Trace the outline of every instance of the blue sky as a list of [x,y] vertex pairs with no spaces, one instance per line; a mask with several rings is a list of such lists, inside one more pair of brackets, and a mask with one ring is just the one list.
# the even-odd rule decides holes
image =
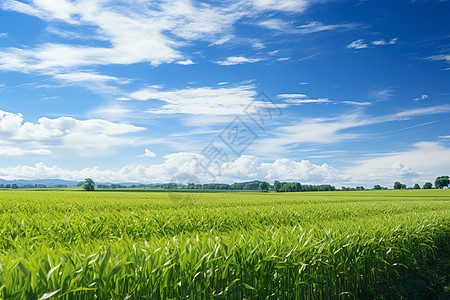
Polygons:
[[[169,182],[179,173],[195,174],[201,182],[229,182],[249,180],[293,180],[311,184],[328,183],[348,186],[382,184],[388,186],[399,180],[409,185],[431,181],[450,170],[450,42],[450,1],[336,1],[292,0],[204,1],[170,0],[164,1],[36,0],[28,1],[0,0],[0,178],[9,179],[57,178],[79,180],[89,176],[98,181]],[[230,128],[245,129],[249,142],[242,143],[238,152],[230,140]],[[259,127],[251,117],[248,108],[257,110],[264,125]]]

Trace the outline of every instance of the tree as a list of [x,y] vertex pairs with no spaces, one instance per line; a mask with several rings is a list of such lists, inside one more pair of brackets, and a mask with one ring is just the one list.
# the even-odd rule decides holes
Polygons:
[[398,190],[401,189],[402,189],[403,185],[399,182],[395,182],[394,185],[394,189]]
[[87,191],[94,191],[95,187],[95,182],[90,178],[86,178],[83,185],[83,189],[85,189]]
[[375,190],[380,190],[383,188],[379,185],[376,185],[372,188]]
[[259,185],[259,187],[261,190],[262,191],[267,192],[269,188],[269,183],[264,181],[261,181]]
[[276,192],[280,192],[281,184],[278,180],[275,180],[274,183],[274,191]]
[[432,189],[432,183],[431,182],[427,182],[423,185],[423,189]]
[[441,189],[444,187],[448,187],[448,186],[450,183],[450,181],[449,176],[440,176],[436,178],[435,183],[435,187]]
[[414,189],[421,189],[419,184],[416,183],[413,188]]

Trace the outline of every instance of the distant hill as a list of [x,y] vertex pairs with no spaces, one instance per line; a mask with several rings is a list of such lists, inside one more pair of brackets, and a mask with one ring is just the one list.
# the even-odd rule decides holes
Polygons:
[[[27,185],[44,185],[50,188],[60,186],[64,186],[64,185],[69,187],[77,185],[80,181],[74,181],[58,179],[42,179],[26,180],[22,179],[12,180],[8,180],[0,179],[0,184],[6,185],[7,184],[16,184],[20,187]],[[118,183],[122,186],[128,187],[133,186],[140,186],[142,183],[128,182],[123,183]],[[111,185],[111,182],[94,182],[98,185]],[[156,186],[159,184],[150,184],[146,186]]]
[[80,181],[71,181],[59,179],[44,179],[26,180],[22,179],[14,180],[8,180],[0,179],[0,184],[5,184],[3,185],[10,184],[16,184],[19,186],[29,185],[42,184],[47,186],[48,187],[53,187],[61,185],[74,186]]

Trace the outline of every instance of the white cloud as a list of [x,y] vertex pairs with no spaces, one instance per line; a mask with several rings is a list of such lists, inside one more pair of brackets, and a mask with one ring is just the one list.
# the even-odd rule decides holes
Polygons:
[[110,120],[122,120],[129,116],[134,112],[130,109],[123,106],[119,104],[109,104],[104,106],[98,107],[92,110],[87,114],[90,116],[99,117]]
[[226,35],[222,37],[210,44],[210,46],[219,45],[221,45],[233,39],[235,37],[232,35]]
[[[318,164],[311,163],[308,159],[297,161],[292,159],[282,158],[267,162],[260,161],[258,157],[250,155],[244,155],[223,165],[220,176],[218,175],[215,182],[223,182],[228,183],[258,179],[273,182],[273,180],[292,181],[313,184],[329,183],[337,186],[344,185],[373,185],[378,184],[391,187],[394,181],[400,181],[411,186],[415,183],[422,184],[427,181],[432,181],[435,177],[446,173],[450,167],[450,149],[442,144],[435,142],[422,142],[414,144],[411,148],[401,152],[380,154],[373,158],[350,162],[348,168],[339,171],[326,163]],[[0,178],[9,179],[53,179],[57,178],[76,181],[89,177],[98,182],[139,182],[143,183],[172,182],[177,174],[186,173],[196,175],[203,184],[211,181],[211,177],[205,174],[203,169],[198,165],[197,160],[201,156],[193,153],[181,152],[164,156],[164,163],[147,166],[139,165],[131,165],[125,166],[118,170],[91,168],[76,170],[65,169],[55,166],[48,166],[43,163],[38,163],[33,166],[20,165],[15,167],[0,167]],[[429,160],[429,157],[435,157],[440,159]]]
[[292,125],[281,126],[273,130],[272,138],[259,138],[250,148],[258,153],[274,153],[285,152],[292,148],[302,144],[314,144],[318,145],[338,143],[347,140],[352,140],[363,137],[364,133],[359,132],[355,133],[349,130],[369,125],[398,121],[407,120],[413,117],[424,115],[430,115],[450,112],[450,104],[430,107],[406,110],[393,114],[377,116],[372,116],[366,115],[360,112],[339,115],[335,117],[325,118],[304,118]]
[[321,103],[331,103],[331,101],[327,98],[320,98],[316,99],[288,99],[284,100],[285,103],[301,105],[302,104]]
[[156,157],[156,154],[148,149],[145,149],[145,150],[144,154],[137,156],[140,157]]
[[36,149],[28,150],[21,148],[13,147],[9,147],[1,146],[0,144],[0,156],[19,156],[32,154],[39,155],[48,155],[52,153],[50,150],[44,149]]
[[257,157],[248,155],[243,155],[229,164],[224,168],[223,173],[224,177],[232,178],[236,180],[253,180],[257,178],[267,180],[272,182],[274,180],[320,182],[327,182],[327,180],[335,180],[338,173],[338,171],[326,164],[318,165],[314,164],[307,160],[302,160],[298,162],[290,159],[278,159],[270,163],[261,163]]
[[392,38],[391,40],[387,41],[386,41],[382,39],[370,42],[372,43],[372,44],[376,46],[387,45],[393,45],[397,43],[398,39],[399,38]]
[[76,153],[82,155],[96,155],[107,149],[120,146],[136,144],[136,138],[122,136],[136,133],[145,129],[144,128],[122,123],[115,123],[99,119],[83,120],[79,120],[69,117],[62,117],[54,119],[45,118],[40,118],[36,123],[28,122],[23,122],[23,115],[6,112],[0,110],[0,137],[3,142],[8,142],[12,143],[17,147],[23,148],[23,154],[29,153],[44,154],[48,154],[48,152],[32,152],[44,148],[52,152],[62,151],[62,153]]
[[369,93],[369,97],[378,101],[384,101],[388,100],[392,97],[394,96],[393,90],[389,88],[385,89],[374,90]]
[[268,28],[268,29],[280,31],[285,33],[296,34],[309,34],[318,32],[327,31],[346,30],[354,28],[358,25],[354,24],[337,24],[327,25],[320,22],[310,22],[310,23],[294,27],[291,23],[281,19],[277,19],[273,18],[259,22],[258,25]]
[[4,38],[8,36],[8,33],[0,33],[0,38]]
[[311,1],[301,0],[253,0],[254,5],[256,9],[263,10],[277,10],[289,12],[303,12],[307,7]]
[[428,98],[428,95],[424,94],[414,99],[415,102],[420,102],[418,101],[424,100]]
[[350,105],[365,106],[372,105],[372,103],[370,102],[365,102],[349,101],[342,101],[342,103]]
[[414,109],[407,110],[391,115],[390,114],[391,119],[397,120],[400,119],[408,118],[416,116],[425,115],[430,115],[435,114],[446,113],[450,112],[450,105],[439,105],[437,106],[425,107]]
[[[254,101],[257,94],[253,85],[240,85],[242,86],[213,88],[211,87],[203,87],[164,91],[151,88],[139,90],[130,94],[127,98],[144,101],[151,100],[157,100],[165,103],[159,108],[147,110],[149,113],[158,114],[165,114],[180,113],[198,115],[231,115],[244,114],[244,108]],[[263,104],[254,102],[255,105]],[[280,107],[284,107],[282,104]]]
[[261,61],[261,59],[253,58],[247,58],[243,56],[230,56],[232,57],[228,57],[226,60],[222,61],[217,61],[216,63],[220,65],[227,66],[240,64],[249,63],[253,63]]
[[288,22],[280,19],[270,19],[259,22],[259,25],[273,30],[285,31],[287,29],[288,31],[293,30],[291,23]]
[[69,82],[93,82],[91,81],[106,82],[111,81],[116,82],[120,84],[123,84],[128,83],[128,80],[122,79],[112,76],[102,75],[94,73],[82,72],[72,72],[74,73],[56,74],[55,73],[54,78]]
[[261,42],[257,42],[253,43],[252,47],[259,50],[262,49],[264,49],[266,46]]
[[[188,61],[178,49],[187,42],[198,40],[215,40],[214,44],[218,45],[233,39],[233,34],[222,35],[231,31],[235,21],[247,16],[253,17],[261,10],[275,10],[301,12],[306,8],[308,1],[300,0],[255,0],[251,3],[240,1],[226,5],[199,4],[186,0],[173,1],[167,0],[152,4],[142,1],[118,2],[111,6],[108,1],[98,0],[85,1],[51,0],[31,0],[27,3],[11,0],[4,0],[0,5],[4,9],[34,16],[50,23],[55,22],[65,23],[73,27],[69,32],[81,38],[86,35],[93,39],[108,42],[108,46],[98,46],[48,43],[39,45],[34,48],[9,48],[0,52],[0,68],[24,72],[35,72],[43,74],[67,73],[69,68],[111,64],[129,64],[145,62],[155,65],[166,63]],[[80,34],[83,28],[89,28],[90,34]],[[69,39],[72,34],[63,33]],[[223,36],[217,39],[218,34]]]
[[[88,177],[92,178],[98,182],[139,182],[144,183],[171,182],[177,174],[186,173],[196,175],[202,183],[210,182],[211,177],[204,174],[204,170],[199,166],[197,161],[199,155],[191,153],[181,152],[165,156],[164,163],[147,166],[137,165],[125,166],[118,170],[91,168],[76,170],[63,169],[56,166],[50,167],[43,163],[39,163],[32,166],[22,166],[0,168],[0,178],[9,179],[51,179],[55,178],[78,181]],[[260,179],[272,181],[276,179],[281,180],[299,180],[319,183],[334,180],[337,175],[337,170],[325,164],[319,165],[314,164],[307,160],[303,160],[299,162],[288,159],[280,159],[267,163],[262,162],[255,156],[244,155],[223,166],[221,175],[217,177],[217,182],[224,182],[231,183],[237,181]]]
[[305,98],[308,96],[304,94],[279,94],[277,97],[285,99],[300,98]]
[[346,48],[353,49],[361,49],[368,48],[368,43],[367,45],[364,41],[364,39],[359,39],[357,40],[356,40],[347,45]]
[[439,138],[444,139],[450,139],[450,135],[445,135],[447,136],[439,136]]
[[[67,81],[72,80],[80,84],[79,71],[81,67],[117,64],[149,63],[153,65],[176,62],[182,64],[192,64],[191,60],[186,58],[178,49],[190,41],[214,38],[218,34],[229,31],[234,22],[248,13],[243,13],[248,5],[236,4],[225,6],[216,6],[197,4],[190,1],[164,1],[150,5],[144,1],[118,2],[113,5],[108,1],[98,0],[87,1],[47,0],[31,0],[28,4],[12,0],[6,0],[0,3],[2,9],[20,12],[40,18],[48,22],[60,22],[69,24],[74,36],[82,37],[87,36],[91,39],[104,41],[108,45],[102,46],[91,46],[91,43],[69,44],[45,43],[32,48],[10,48],[0,50],[0,69],[54,76]],[[118,81],[114,78],[96,74],[90,79],[102,81]],[[87,34],[81,33],[86,28],[92,33]],[[65,34],[65,38],[70,39],[72,34]]]
[[427,57],[428,60],[436,61],[440,61],[441,60],[449,62],[450,60],[450,55],[435,55],[433,56]]
[[423,184],[426,181],[433,181],[437,176],[446,174],[450,168],[450,149],[442,144],[437,142],[421,142],[414,144],[412,148],[402,152],[389,153],[373,158],[357,161],[354,165],[349,167],[344,173],[351,177],[351,181],[356,182],[371,182],[374,184],[383,184],[391,187],[395,181],[406,181],[410,186],[414,183],[419,182]]
[[175,63],[182,65],[191,65],[196,64],[190,59],[185,59],[187,60],[178,61]]
[[[347,45],[346,48],[353,49],[362,49],[369,48],[369,44],[366,43],[364,39],[358,39]],[[399,38],[392,38],[391,40],[387,41],[386,41],[382,39],[373,41],[370,43],[374,46],[393,45],[397,43],[398,39]]]
[[310,22],[310,23],[296,27],[296,31],[299,33],[303,34],[307,34],[312,33],[324,31],[332,31],[342,29],[351,29],[356,27],[356,25],[354,24],[340,24],[326,25],[319,22]]

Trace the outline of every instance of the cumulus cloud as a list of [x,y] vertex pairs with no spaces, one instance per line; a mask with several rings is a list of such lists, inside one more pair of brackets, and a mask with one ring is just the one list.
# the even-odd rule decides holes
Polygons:
[[[379,184],[390,187],[394,181],[406,182],[409,186],[415,183],[423,183],[431,180],[440,174],[444,174],[450,167],[449,148],[437,142],[421,142],[416,144],[411,148],[402,152],[379,154],[375,157],[354,162],[345,169],[339,170],[325,163],[315,164],[307,160],[296,161],[291,159],[283,158],[270,162],[261,162],[258,157],[250,155],[244,155],[222,166],[220,175],[214,181],[228,183],[258,179],[273,182],[274,180],[291,181],[314,184],[328,183],[338,185],[372,185]],[[0,178],[7,179],[44,179],[57,178],[77,181],[87,177],[90,177],[97,181],[123,182],[127,181],[147,183],[170,182],[177,174],[186,173],[196,175],[201,182],[205,183],[213,181],[198,164],[199,154],[181,152],[165,156],[164,163],[147,166],[139,165],[125,166],[118,170],[102,169],[96,167],[77,170],[66,169],[55,166],[48,166],[43,163],[38,163],[32,166],[22,165],[14,167],[6,167],[0,168]],[[440,158],[435,160],[428,160],[430,156]]]
[[[423,184],[426,181],[431,181],[441,174],[446,174],[450,168],[450,149],[443,144],[438,142],[420,142],[415,144],[409,149],[401,152],[381,154],[374,158],[365,159],[355,162],[355,165],[350,166],[343,172],[349,176],[353,182],[369,182],[382,184],[391,186],[396,181],[404,181],[410,184],[419,182]],[[436,159],[429,159],[431,157]]]
[[140,157],[156,157],[156,154],[148,149],[145,149],[144,154],[137,156]]
[[196,64],[190,59],[185,59],[187,60],[178,61],[175,63],[182,65],[191,65]]
[[[198,164],[199,154],[181,152],[165,156],[164,163],[147,166],[137,165],[125,166],[118,170],[91,168],[76,170],[65,169],[55,166],[48,166],[44,163],[40,163],[30,166],[23,165],[15,167],[0,168],[0,178],[9,179],[42,179],[57,178],[77,181],[90,176],[96,181],[153,183],[160,182],[170,182],[177,174],[186,173],[195,175],[203,182],[208,182],[212,180]],[[337,175],[337,170],[325,164],[317,165],[305,160],[299,162],[288,159],[280,159],[267,163],[262,162],[255,156],[244,155],[223,166],[220,175],[216,179],[217,181],[231,183],[237,181],[262,179],[272,181],[276,179],[283,180],[294,180],[306,182],[325,182],[329,180],[334,180]]]
[[[232,161],[223,164],[217,176],[213,178],[207,174],[198,162],[202,157],[197,154],[185,152],[176,153],[165,156],[162,163],[148,166],[138,165],[128,165],[116,170],[95,168],[87,168],[76,170],[66,169],[56,166],[49,166],[41,162],[34,165],[21,165],[14,167],[0,167],[0,178],[7,179],[61,179],[78,181],[91,176],[95,181],[152,183],[163,182],[173,182],[176,175],[185,173],[195,175],[202,183],[213,182],[219,182],[230,183],[239,181],[264,180],[271,182],[275,180],[288,181],[299,181],[306,184],[333,184],[337,186],[344,185],[358,185],[365,184],[367,188],[379,183],[384,186],[391,186],[394,181],[401,181],[411,186],[415,183],[422,183],[432,180],[438,175],[446,173],[450,167],[450,148],[439,142],[420,142],[401,152],[376,154],[374,158],[353,161],[346,168],[339,170],[325,163],[315,164],[308,160],[297,160],[282,158],[267,162],[261,161],[258,157],[251,155],[243,155]],[[429,160],[429,157],[435,157],[440,159]]]
[[[52,119],[43,117],[38,119],[36,123],[30,122],[24,122],[22,113],[17,114],[0,110],[0,137],[4,143],[9,142],[22,147],[23,151],[16,152],[23,154],[31,153],[38,154],[49,154],[49,149],[53,150],[76,151],[84,155],[88,155],[117,146],[129,145],[136,143],[136,139],[124,136],[144,130],[144,128],[122,123],[115,123],[99,119],[81,120],[69,117],[63,117]],[[41,148],[47,149],[43,152]],[[36,148],[29,149],[31,146]]]

